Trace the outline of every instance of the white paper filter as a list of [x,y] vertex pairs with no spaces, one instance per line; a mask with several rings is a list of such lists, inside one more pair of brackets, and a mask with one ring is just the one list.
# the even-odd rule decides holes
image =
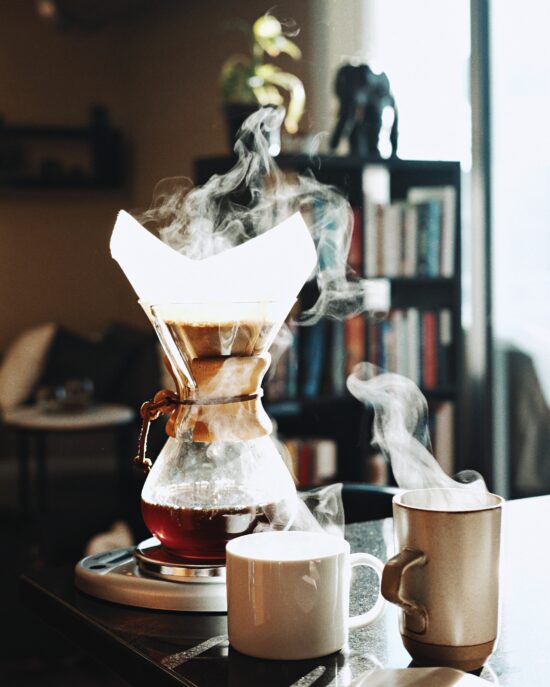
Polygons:
[[193,260],[181,254],[154,236],[125,211],[120,211],[111,238],[110,247],[112,256],[119,264],[146,309],[147,305],[175,303],[204,303],[203,321],[211,313],[214,322],[219,318],[219,303],[227,304],[226,318],[231,316],[230,304],[246,301],[263,302],[267,301],[286,302],[289,308],[316,265],[317,257],[314,244],[309,231],[300,213],[296,213],[270,230],[240,245],[202,260]]

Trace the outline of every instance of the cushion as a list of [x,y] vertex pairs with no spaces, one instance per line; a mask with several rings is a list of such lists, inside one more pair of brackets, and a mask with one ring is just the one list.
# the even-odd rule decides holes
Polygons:
[[11,344],[5,354],[0,369],[0,407],[4,410],[13,408],[26,402],[30,397],[36,387],[37,382],[42,372],[45,360],[56,331],[56,325],[48,323],[23,331]]
[[128,352],[127,364],[120,369],[120,375],[116,378],[111,401],[122,403],[138,409],[143,402],[152,398],[156,392],[162,387],[160,379],[161,373],[159,362],[157,338],[153,330],[149,329],[145,331],[120,323],[111,326],[106,333],[104,341],[126,345]]
[[90,379],[94,385],[94,398],[99,402],[112,401],[117,383],[125,368],[129,365],[134,348],[126,342],[115,337],[104,337],[97,341],[84,337],[59,327],[52,341],[45,361],[43,370],[35,388],[45,387],[62,386],[69,380]]

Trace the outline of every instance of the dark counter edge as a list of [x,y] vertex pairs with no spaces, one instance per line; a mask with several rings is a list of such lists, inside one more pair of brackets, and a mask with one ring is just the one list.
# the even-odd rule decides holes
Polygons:
[[[84,648],[91,656],[108,667],[133,685],[147,687],[153,685],[160,687],[172,687],[179,681],[183,686],[192,687],[196,686],[168,669],[149,659],[119,637],[115,636],[108,628],[94,622],[58,597],[36,584],[24,574],[19,579],[20,598],[25,605],[49,625],[55,629],[65,638],[80,649]],[[126,660],[125,651],[132,655],[132,660]],[[75,589],[76,594],[82,593]],[[54,623],[51,618],[57,618]]]

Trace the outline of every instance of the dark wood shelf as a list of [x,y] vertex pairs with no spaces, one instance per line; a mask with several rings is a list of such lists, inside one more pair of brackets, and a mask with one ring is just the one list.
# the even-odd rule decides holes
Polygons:
[[23,138],[27,139],[30,138],[74,140],[86,140],[100,132],[101,130],[88,127],[46,126],[15,125],[6,126],[0,126],[0,136]]
[[[460,170],[460,162],[455,162],[432,160],[418,160],[404,159],[396,157],[387,159],[369,158],[354,156],[288,154],[282,153],[274,159],[278,166],[284,168],[291,166],[295,169],[299,168],[326,169],[331,168],[357,171],[368,165],[380,165],[391,170],[412,172],[429,172],[433,174],[435,169],[444,170],[451,168]],[[195,164],[197,170],[214,167],[222,172],[230,169],[237,159],[234,155],[214,155],[198,159]]]
[[[107,111],[100,107],[96,107],[91,110],[90,124],[86,126],[9,125],[0,119],[0,151],[2,155],[2,167],[0,179],[0,189],[41,190],[63,189],[100,190],[121,188],[124,180],[123,141],[120,131],[110,126]],[[82,150],[77,164],[68,156],[64,144],[79,146]]]
[[389,279],[392,285],[396,287],[408,287],[415,288],[425,286],[435,287],[454,288],[455,280],[453,277],[424,276],[404,277],[386,277],[382,276],[372,278],[385,278]]
[[[314,398],[307,398],[285,399],[271,401],[267,399],[264,404],[267,412],[275,417],[292,416],[299,414],[303,412],[318,409],[322,409],[331,406],[339,413],[347,407],[355,407],[362,403],[350,394],[346,396],[321,396]],[[449,387],[430,389],[420,389],[421,393],[429,400],[442,400],[453,399],[456,395],[457,391],[455,387]]]
[[351,395],[345,396],[321,396],[313,398],[306,398],[286,399],[271,401],[267,399],[264,405],[268,413],[274,416],[290,416],[298,414],[306,410],[331,406],[337,406],[341,408],[348,406],[356,406],[361,403]]
[[[283,153],[275,158],[276,163],[281,169],[302,172],[309,170],[324,183],[338,187],[347,195],[352,206],[362,208],[363,204],[362,170],[368,166],[378,165],[388,170],[391,176],[390,191],[392,200],[403,199],[410,185],[410,180],[414,177],[416,185],[433,186],[448,185],[460,186],[460,163],[452,161],[410,160],[397,158],[383,159],[371,159],[354,156],[306,155],[289,155]],[[233,155],[205,157],[195,161],[195,180],[202,185],[214,174],[224,174],[234,166],[237,158]]]
[[10,189],[53,190],[58,189],[62,190],[67,189],[100,190],[117,189],[123,186],[122,180],[117,182],[113,182],[91,179],[64,179],[52,180],[37,178],[28,178],[26,179],[8,179],[4,180],[0,179],[0,191],[3,189]]
[[403,278],[391,278],[391,302],[392,308],[404,308],[415,307],[421,309],[454,308],[457,301],[456,289],[460,286],[455,278],[435,277],[419,277]]
[[430,389],[425,389],[421,388],[420,390],[425,397],[429,400],[451,400],[455,398],[457,394],[457,390],[456,387],[446,387],[442,388]]

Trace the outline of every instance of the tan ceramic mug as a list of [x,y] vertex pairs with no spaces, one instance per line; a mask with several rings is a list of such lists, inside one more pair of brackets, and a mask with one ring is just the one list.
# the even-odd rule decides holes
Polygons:
[[401,607],[400,629],[405,647],[416,662],[422,665],[448,666],[468,671],[480,668],[494,650],[498,627],[499,566],[502,496],[462,488],[410,490],[397,495],[393,499],[394,532],[398,554],[388,561],[384,569],[381,588],[385,598]]

